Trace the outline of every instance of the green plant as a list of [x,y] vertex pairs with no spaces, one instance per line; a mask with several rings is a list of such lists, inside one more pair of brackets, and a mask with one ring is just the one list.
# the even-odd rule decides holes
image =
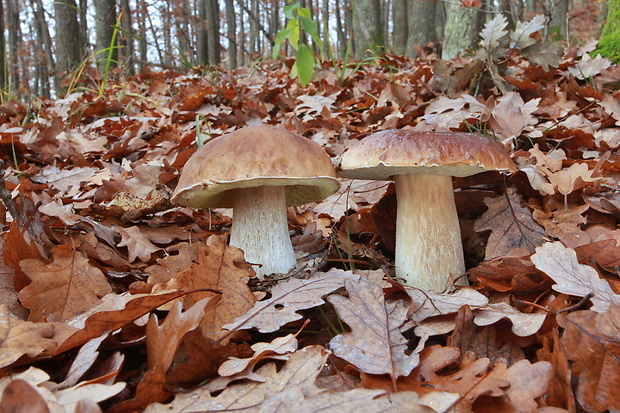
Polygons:
[[317,62],[314,54],[307,42],[306,34],[310,36],[313,42],[322,53],[323,48],[323,44],[319,35],[317,23],[312,19],[310,9],[301,7],[300,3],[284,6],[283,12],[287,20],[287,24],[285,28],[279,31],[275,36],[272,54],[273,59],[277,59],[282,45],[286,40],[296,52],[296,57],[295,62],[291,70],[291,76],[298,78],[301,85],[305,86],[310,83]]

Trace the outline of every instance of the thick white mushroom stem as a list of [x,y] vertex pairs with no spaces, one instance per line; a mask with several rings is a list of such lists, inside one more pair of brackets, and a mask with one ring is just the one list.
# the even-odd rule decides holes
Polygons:
[[263,279],[265,275],[273,273],[286,273],[297,264],[289,235],[286,211],[285,190],[283,186],[265,186],[261,187],[236,189],[233,205],[233,219],[230,238],[230,245],[243,249],[246,261],[253,264],[262,264],[262,266],[254,266],[258,278]]
[[[416,173],[394,176],[397,200],[396,247],[395,256],[396,276],[405,280],[405,284],[428,291],[443,292],[453,284],[455,279],[465,273],[464,259],[458,218],[455,203],[451,177],[446,175]],[[461,281],[462,285],[467,281]]]

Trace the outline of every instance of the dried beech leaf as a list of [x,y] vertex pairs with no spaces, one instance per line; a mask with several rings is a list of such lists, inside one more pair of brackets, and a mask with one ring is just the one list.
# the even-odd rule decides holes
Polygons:
[[557,283],[551,287],[557,292],[582,297],[590,293],[596,294],[591,299],[593,311],[604,313],[612,303],[620,304],[620,297],[611,288],[608,282],[600,277],[595,269],[587,265],[580,264],[577,259],[577,255],[573,249],[564,247],[559,241],[552,243],[546,243],[536,249],[536,253],[531,256],[531,260],[539,270],[543,271]]
[[545,234],[543,228],[535,222],[529,209],[520,205],[522,200],[514,188],[509,188],[506,194],[495,198],[487,198],[483,200],[489,209],[475,222],[474,230],[478,232],[488,230],[492,231],[487,242],[485,254],[485,260],[506,255],[515,248],[525,248],[531,252],[544,241]]
[[66,244],[52,248],[52,263],[46,264],[38,260],[23,260],[20,265],[22,269],[30,278],[32,282],[19,292],[20,300],[26,308],[31,310],[29,319],[33,321],[39,321],[51,315],[60,321],[65,321],[99,304],[103,296],[113,291],[103,273],[98,268],[91,266],[88,260],[79,252],[73,250],[73,245]]
[[233,322],[222,327],[223,328],[232,331],[243,329],[255,328],[264,333],[276,331],[283,325],[303,318],[297,311],[318,306],[324,304],[323,296],[343,287],[345,280],[360,280],[360,275],[355,275],[350,271],[345,271],[334,268],[325,273],[317,273],[309,279],[301,279],[293,278],[274,287],[271,292],[272,298],[258,302],[245,314],[236,318]]

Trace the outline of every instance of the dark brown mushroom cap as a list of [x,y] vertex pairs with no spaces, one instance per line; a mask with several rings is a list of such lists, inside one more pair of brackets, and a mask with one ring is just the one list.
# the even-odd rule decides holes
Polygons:
[[400,129],[394,129],[377,132],[366,137],[351,147],[342,155],[338,167],[341,176],[347,178],[387,180],[396,175],[419,173],[439,174],[462,177],[476,174],[486,170],[515,171],[516,167],[509,155],[500,143],[474,133],[450,133],[422,132]]
[[245,127],[212,140],[195,152],[185,164],[172,198],[172,203],[198,208],[232,207],[233,189],[266,186],[285,186],[286,199],[287,205],[297,205],[322,200],[337,190],[339,186],[331,159],[321,146],[309,139],[297,135],[281,128],[269,126]]

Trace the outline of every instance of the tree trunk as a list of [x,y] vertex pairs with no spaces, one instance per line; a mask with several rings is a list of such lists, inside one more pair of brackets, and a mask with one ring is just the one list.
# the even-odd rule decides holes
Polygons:
[[345,24],[343,24],[343,17],[341,13],[341,7],[337,6],[335,9],[336,15],[336,28],[338,43],[338,48],[339,52],[338,55],[340,58],[344,58],[347,48],[347,36],[345,32],[345,29],[350,26],[346,24],[346,16],[344,17],[345,21]]
[[126,71],[130,74],[134,74],[135,67],[134,66],[134,55],[135,51],[133,37],[134,32],[133,29],[132,14],[129,3],[129,0],[120,0],[121,16],[121,21],[122,33],[119,33],[121,37],[119,43],[122,47],[120,49],[118,54],[122,56],[121,60]]
[[397,55],[409,55],[407,46],[408,32],[408,18],[409,14],[408,5],[412,0],[394,0],[392,4],[393,10],[392,14],[393,18],[393,28],[394,26],[393,35],[394,49]]
[[444,35],[444,41],[441,59],[450,60],[460,55],[464,55],[469,50],[475,49],[479,39],[479,34],[483,26],[483,20],[484,16],[480,9],[472,7],[466,7],[459,4],[454,4],[450,3],[447,13]]
[[385,45],[384,30],[382,24],[382,17],[381,4],[380,0],[352,0],[353,26],[353,47],[354,53],[357,58],[361,58],[367,50],[371,50],[373,53],[378,54],[382,52]]
[[220,54],[221,50],[220,38],[219,9],[219,5],[218,0],[207,0],[207,11],[206,9],[207,24],[208,58],[207,63],[210,65],[216,65],[220,64],[221,60]]
[[21,58],[19,52],[22,48],[22,35],[20,23],[20,12],[18,0],[7,0],[6,24],[8,33],[8,59],[7,66],[9,89],[9,93],[16,93],[19,88],[21,78],[20,73],[20,62]]
[[567,39],[568,37],[567,17],[568,15],[568,0],[550,0],[551,6],[551,20],[549,23],[549,29],[548,33],[552,38],[556,38]]
[[191,45],[191,34],[189,23],[190,17],[191,15],[190,6],[187,0],[182,0],[172,4],[175,9],[175,15],[177,20],[175,24],[177,30],[175,30],[177,46],[183,61],[192,61],[194,57]]
[[[5,23],[5,19],[4,6],[2,1],[0,1],[0,68],[5,68],[6,66],[6,47],[5,30],[6,28]],[[0,93],[7,92],[7,87],[5,74],[5,70],[3,69],[0,72]]]
[[435,28],[437,1],[408,0],[408,24],[407,55],[415,57],[419,54],[419,49],[425,47],[428,43],[432,43],[437,41]]
[[603,27],[597,49],[590,54],[594,56],[599,53],[603,56],[611,59],[615,62],[620,62],[620,0],[609,0],[607,6],[608,10],[607,19]]
[[65,0],[61,2],[54,2],[54,7],[56,23],[56,50],[57,64],[56,89],[58,93],[65,93],[67,85],[63,85],[63,80],[75,70],[80,64],[83,58],[83,46],[80,42],[80,34],[75,0]]
[[137,5],[139,19],[137,23],[138,27],[139,45],[139,69],[141,72],[144,68],[144,65],[148,58],[148,53],[146,39],[147,32],[146,21],[148,13],[147,7],[145,1],[139,1]]
[[106,68],[115,66],[118,59],[118,53],[116,45],[113,41],[117,19],[116,4],[116,0],[94,0],[96,16],[96,48],[95,53],[96,55],[97,67],[102,74]]
[[234,2],[233,0],[226,0],[226,11],[227,33],[228,42],[229,46],[228,51],[230,66],[231,69],[238,67],[237,52],[238,49],[237,44],[238,40],[236,35],[237,29],[235,13]]
[[34,92],[38,95],[50,95],[51,93],[49,82],[52,73],[54,72],[55,64],[53,57],[52,42],[48,25],[45,18],[45,11],[41,0],[30,1],[33,9],[34,19],[34,24],[38,41],[41,46],[41,51],[43,54],[37,64],[39,68],[38,73],[40,89]]

